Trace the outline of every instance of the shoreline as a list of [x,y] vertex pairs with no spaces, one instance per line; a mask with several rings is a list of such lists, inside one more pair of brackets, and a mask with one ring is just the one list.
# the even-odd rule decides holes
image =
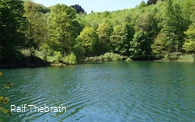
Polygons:
[[34,64],[26,64],[22,65],[14,64],[5,65],[7,64],[0,65],[0,69],[11,69],[26,68],[33,68],[48,67],[61,67],[74,66],[82,64],[91,64],[102,63],[117,62],[143,62],[147,61],[154,62],[168,62],[172,63],[170,62],[177,63],[195,63],[195,61],[191,61],[187,60],[186,61],[182,60],[170,61],[172,60],[135,60],[127,61],[124,60],[120,61],[84,61],[84,62],[73,65],[62,63],[51,63],[47,62],[47,63],[41,65],[40,63],[40,65]]

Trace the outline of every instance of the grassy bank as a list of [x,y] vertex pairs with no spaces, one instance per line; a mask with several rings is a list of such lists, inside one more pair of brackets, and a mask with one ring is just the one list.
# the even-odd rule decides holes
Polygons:
[[76,56],[72,53],[68,55],[64,56],[61,55],[60,52],[53,52],[49,54],[45,53],[46,52],[35,51],[35,56],[39,57],[40,58],[45,61],[50,63],[50,65],[55,66],[60,66],[73,65],[77,64],[77,60]]
[[176,53],[172,53],[168,55],[167,55],[161,60],[158,61],[167,62],[195,62],[194,55],[192,54],[186,54],[178,53],[180,54]]
[[[54,52],[50,54],[47,53],[47,56],[44,52],[36,51],[35,52],[35,56],[50,64],[50,66],[61,66],[72,65],[86,63],[98,63],[105,62],[122,61],[133,61],[130,57],[122,56],[121,55],[110,52],[108,52],[104,54],[99,56],[89,57],[84,57],[80,58],[76,57],[73,53],[69,55],[65,56],[63,56],[58,52]],[[154,61],[167,62],[194,62],[194,59],[193,54],[189,54],[175,53],[170,53],[169,55],[165,55],[163,59],[156,60]]]
[[[10,68],[29,67],[33,67],[52,66],[63,66],[80,64],[85,63],[99,63],[104,62],[123,61],[133,61],[131,58],[117,54],[116,54],[109,52],[99,56],[89,57],[84,57],[80,58],[76,57],[72,52],[70,55],[62,56],[59,52],[47,53],[39,51],[35,51],[35,52],[34,56],[30,56],[30,54],[29,50],[23,50],[19,53],[18,53],[16,57],[14,57],[7,62],[1,62],[0,60],[0,68]],[[194,58],[193,54],[186,54],[176,53],[172,53],[168,55],[165,55],[163,59],[156,60],[154,61],[165,62],[194,62]]]
[[122,61],[126,59],[127,57],[112,53],[109,52],[104,54],[104,55],[97,56],[91,57],[76,57],[72,52],[71,54],[66,56],[62,56],[59,52],[55,52],[51,54],[53,55],[45,55],[43,52],[35,51],[35,56],[36,56],[47,62],[51,63],[51,65],[56,65],[54,64],[58,65],[59,64],[63,65],[61,64],[69,65],[73,65],[79,63],[83,63],[100,62],[105,62],[118,61]]
[[108,52],[109,53],[106,53],[103,55],[93,57],[89,57],[85,58],[84,62],[88,63],[89,61],[89,63],[92,62],[104,62],[119,61],[125,61],[123,60],[127,59],[127,57],[112,53]]

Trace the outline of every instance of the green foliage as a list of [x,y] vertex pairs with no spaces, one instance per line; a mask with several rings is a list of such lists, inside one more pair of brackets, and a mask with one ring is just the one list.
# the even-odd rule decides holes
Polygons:
[[151,46],[153,52],[156,58],[162,58],[167,52],[167,48],[168,46],[166,38],[166,34],[165,34],[161,32],[162,33],[159,33],[157,37],[154,41],[154,42]]
[[[1,89],[0,92],[0,112],[7,113],[11,115],[12,113],[8,110],[4,108],[5,104],[7,104],[9,100],[9,98],[7,97],[3,97],[1,93]],[[14,85],[12,82],[8,82],[7,84],[4,84],[4,88],[6,88],[6,89]],[[0,73],[0,77],[3,75],[1,71]]]
[[49,27],[48,31],[49,39],[49,44],[52,49],[58,51],[60,51],[62,55],[67,54],[71,52],[75,44],[75,40],[80,31],[79,24],[75,19],[76,19],[76,11],[71,7],[69,7],[63,4],[57,4],[51,8],[51,12],[49,16]]
[[166,9],[165,14],[166,12],[164,19],[164,24],[162,30],[167,36],[167,41],[169,41],[168,49],[166,49],[170,52],[181,51],[184,40],[185,37],[184,32],[187,28],[188,26],[188,22],[186,22],[186,21],[182,15],[181,6],[177,3],[173,3],[173,0],[168,0],[167,4],[166,5]]
[[77,59],[74,53],[71,53],[71,54],[65,57],[65,62],[64,60],[65,63],[73,65],[77,63]]
[[31,55],[31,53],[29,49],[22,49],[21,52],[23,55],[27,57]]
[[103,58],[106,60],[115,61],[119,61],[123,59],[123,56],[118,55],[120,54],[109,53],[110,52],[106,53],[103,55]]
[[165,54],[164,58],[161,60],[166,61],[170,61],[185,62],[194,62],[195,61],[194,58],[194,54],[183,54],[179,52],[175,52],[173,53]]
[[178,61],[183,62],[191,62],[195,61],[194,59],[194,55],[190,54],[184,54],[186,55],[182,55],[178,57]]
[[84,57],[85,53],[84,55],[85,51],[84,48],[80,45],[75,45],[73,51],[73,52],[76,56],[78,59],[79,61],[79,59]]
[[45,38],[45,33],[46,29],[45,26],[46,20],[45,22],[43,14],[38,11],[38,6],[34,3],[30,1],[26,1],[24,4],[24,9],[25,11],[24,16],[26,17],[27,21],[26,38],[27,36],[27,46],[29,47],[31,54],[31,56],[35,54],[34,49],[38,49],[39,45],[40,47],[41,42],[43,42]]
[[99,40],[99,46],[100,54],[106,53],[106,52],[110,51],[110,36],[112,32],[112,28],[111,25],[110,25],[106,23],[103,23],[99,25],[97,29],[97,32]]
[[183,46],[183,49],[187,51],[188,52],[195,52],[195,41],[193,40],[189,40],[185,42]]
[[48,13],[49,11],[50,13],[50,9],[46,7],[41,4],[37,4],[36,2],[36,5],[38,9],[38,11],[44,14]]
[[150,58],[151,56],[151,43],[148,39],[147,41],[148,37],[148,36],[147,32],[145,32],[141,30],[137,32],[136,32],[132,41],[130,42],[131,48],[129,49],[131,53],[131,58],[136,59],[143,59]]
[[180,53],[176,52],[172,53],[169,53],[165,54],[163,60],[166,61],[177,61],[179,58]]
[[56,58],[57,56],[57,61],[58,63],[62,63],[63,62],[63,58],[61,54],[59,54],[61,53],[57,54]]
[[78,37],[77,40],[77,44],[81,46],[84,50],[85,55],[89,57],[90,56],[92,56],[97,55],[98,45],[98,35],[97,35],[95,30],[91,27],[85,27]]
[[195,12],[195,1],[193,0],[181,0],[180,3],[182,11],[182,15],[185,19],[186,20],[190,20],[188,21],[190,25],[190,22],[195,22],[194,16],[195,18],[194,14],[195,16],[194,10]]
[[185,33],[187,37],[187,38],[183,46],[183,48],[185,51],[195,53],[195,26],[193,23]]
[[118,25],[116,27],[115,25],[112,35],[110,37],[111,44],[111,48],[114,53],[120,53],[121,47],[124,40],[123,39],[123,34],[125,33],[121,32],[124,30],[122,30],[122,26]]
[[164,58],[172,60],[178,58],[176,53],[185,51],[189,53],[194,53],[194,28],[193,23],[195,23],[195,4],[194,0],[149,0],[147,4],[143,1],[136,7],[132,9],[127,9],[110,12],[108,11],[95,13],[95,12],[88,14],[77,14],[73,8],[63,4],[58,4],[48,8],[40,4],[35,3],[31,1],[0,0],[0,62],[1,61],[11,64],[12,58],[18,57],[20,52],[26,57],[30,57],[37,56],[46,61],[51,62],[64,62],[64,57],[66,54],[66,63],[74,64],[74,58],[69,58],[75,55],[77,61],[84,58],[93,56],[94,60],[114,60],[110,54],[102,55],[108,52],[112,52],[115,54],[121,55],[135,59],[139,59],[146,60],[155,58],[156,59],[160,59]]
[[136,6],[140,9],[141,9],[147,6],[148,5],[144,2],[146,1],[142,1],[139,5],[140,6]]
[[85,61],[92,62],[97,62],[112,61],[119,61],[123,60],[124,56],[122,56],[118,54],[108,52],[103,55],[92,57],[88,58],[87,57]]
[[131,41],[133,37],[134,31],[131,25],[126,23],[124,24],[126,25],[121,26],[123,25],[119,25],[115,26],[113,31],[110,37],[110,42],[111,50],[115,53],[126,56],[130,55],[129,54],[129,50],[128,50],[130,47],[130,41]]
[[25,26],[25,19],[23,16],[24,10],[23,5],[23,1],[7,0],[1,0],[0,3],[0,60],[2,60],[7,63],[11,60],[17,49],[24,45],[24,33],[23,33]]

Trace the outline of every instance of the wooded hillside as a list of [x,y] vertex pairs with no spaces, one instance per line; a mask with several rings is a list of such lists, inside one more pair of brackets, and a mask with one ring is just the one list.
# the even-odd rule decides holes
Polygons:
[[58,4],[48,8],[42,5],[29,1],[0,0],[0,62],[8,64],[18,62],[28,57],[28,63],[33,63],[33,57],[39,57],[46,61],[53,62],[55,60],[50,60],[51,57],[55,57],[59,62],[70,63],[72,59],[78,61],[80,58],[103,55],[107,52],[111,52],[117,54],[128,57],[135,60],[151,60],[156,59],[171,58],[172,54],[176,56],[186,53],[195,53],[195,0],[168,0],[164,1],[160,0],[150,0],[146,3],[142,2],[136,7],[132,9],[128,9],[109,12],[109,11],[86,14],[83,8],[79,5],[75,5],[71,7],[64,4]]

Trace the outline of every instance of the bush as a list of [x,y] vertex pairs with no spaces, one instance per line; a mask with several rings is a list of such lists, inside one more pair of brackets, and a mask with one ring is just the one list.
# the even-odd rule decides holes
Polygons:
[[84,56],[84,51],[83,47],[82,47],[78,45],[77,45],[75,46],[74,47],[73,52],[76,56],[77,57],[78,57],[81,58],[79,57],[83,58]]
[[50,49],[49,45],[47,43],[43,43],[43,44],[40,48],[41,52],[47,53],[45,54],[48,56],[54,56],[54,50],[52,49]]
[[[8,97],[3,97],[0,93],[0,111],[4,113],[7,113],[11,115],[12,114],[11,111],[8,110],[4,108],[4,105],[8,103],[9,99]],[[12,82],[8,82],[7,84],[4,84],[4,88],[6,89],[14,85]],[[1,78],[2,74],[0,71],[0,76]],[[0,91],[1,93],[1,89]]]
[[125,61],[127,62],[132,61],[132,59],[128,57]]
[[163,60],[168,61],[176,61],[180,58],[179,57],[180,54],[176,52],[174,53],[172,53],[165,55]]
[[63,58],[62,58],[61,54],[57,54],[57,62],[59,63],[63,62]]
[[184,54],[178,57],[180,58],[178,60],[182,62],[193,62],[194,61],[194,57],[193,54]]
[[107,61],[121,61],[124,57],[120,55],[110,52],[109,52],[107,53],[106,53],[103,55],[92,57],[86,59],[85,61],[102,61],[100,62]]
[[31,56],[29,55],[31,54],[29,49],[22,49],[21,52],[23,55],[27,57],[27,56]]
[[73,65],[77,63],[77,59],[75,54],[73,53],[69,54],[71,55],[66,56],[64,63],[65,61],[65,63]]
[[119,61],[123,59],[123,56],[121,56],[118,54],[107,52],[109,53],[105,53],[103,56],[105,60],[110,61]]

